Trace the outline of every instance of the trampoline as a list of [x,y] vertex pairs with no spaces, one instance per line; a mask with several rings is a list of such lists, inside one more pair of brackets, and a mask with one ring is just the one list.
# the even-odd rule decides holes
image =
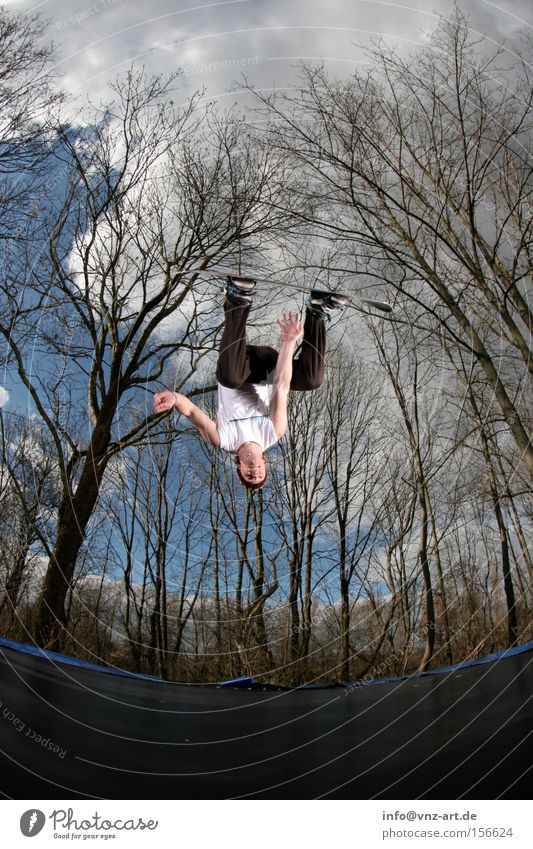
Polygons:
[[0,639],[0,735],[2,792],[6,798],[189,799],[267,798],[408,799],[516,799],[529,797],[533,778],[533,642],[499,654],[422,675],[335,687],[265,688],[248,678],[217,685],[186,685],[120,672]]

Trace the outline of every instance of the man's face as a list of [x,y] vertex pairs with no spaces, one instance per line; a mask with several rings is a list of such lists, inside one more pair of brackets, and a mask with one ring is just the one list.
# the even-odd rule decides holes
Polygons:
[[266,467],[264,458],[260,446],[255,443],[246,443],[238,449],[237,454],[239,458],[239,469],[242,476],[247,483],[258,483],[264,480],[266,475]]

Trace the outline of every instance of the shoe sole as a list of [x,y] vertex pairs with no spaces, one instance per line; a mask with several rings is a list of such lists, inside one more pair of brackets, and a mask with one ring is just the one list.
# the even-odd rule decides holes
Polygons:
[[251,278],[228,276],[227,278],[228,284],[233,286],[234,288],[242,291],[248,293],[252,291],[256,286],[256,282]]
[[341,307],[346,306],[348,302],[348,298],[344,295],[325,291],[323,290],[311,290],[310,297],[312,303],[316,301],[322,305],[323,300],[327,300],[332,307]]

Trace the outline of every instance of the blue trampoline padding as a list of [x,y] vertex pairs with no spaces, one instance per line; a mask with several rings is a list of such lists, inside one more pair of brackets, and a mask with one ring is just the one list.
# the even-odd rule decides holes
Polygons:
[[[362,679],[347,683],[309,684],[301,685],[295,689],[325,689],[337,686],[350,688],[402,681],[411,678],[443,674],[477,665],[489,663],[533,650],[533,639],[521,645],[475,659],[462,661],[452,665],[406,676],[373,679],[366,681]],[[116,667],[108,667],[91,662],[82,660],[57,652],[42,649],[36,646],[15,641],[0,637],[0,646],[35,656],[44,658],[56,663],[104,673],[142,680],[157,681],[163,683],[174,683],[153,675],[129,672]],[[224,688],[256,690],[276,690],[293,689],[261,682],[251,677],[244,676],[239,678],[227,680],[215,685],[199,685],[191,684],[187,686],[216,686]]]
[[116,667],[108,667],[98,664],[78,659],[74,657],[57,652],[42,649],[37,646],[19,642],[0,637],[0,647],[5,647],[35,656],[44,658],[56,663],[106,673],[118,675],[145,680],[151,680],[162,681],[162,679],[156,676],[130,672]]
[[259,690],[263,691],[270,690],[276,690],[276,691],[288,689],[284,687],[261,682],[251,677],[244,676],[220,682],[217,686],[223,688],[254,690]]
[[488,663],[533,650],[533,639],[521,645],[509,648],[502,651],[493,653],[474,659],[459,662],[447,667],[443,667],[421,673],[423,675],[441,674],[446,672],[478,665]]
[[250,677],[243,676],[234,679],[230,679],[219,683],[219,687],[246,687],[259,684],[256,680]]
[[374,679],[366,681],[364,679],[356,680],[343,686],[354,687],[369,686],[384,683],[388,683],[410,679],[443,674],[474,666],[490,663],[515,655],[521,654],[529,651],[533,651],[533,639],[523,644],[477,658],[458,662],[452,665],[428,670],[424,672],[403,676]]

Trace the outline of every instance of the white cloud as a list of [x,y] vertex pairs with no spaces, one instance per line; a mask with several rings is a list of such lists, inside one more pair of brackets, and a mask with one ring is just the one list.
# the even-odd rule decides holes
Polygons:
[[[353,68],[353,62],[364,58],[354,45],[380,33],[407,51],[424,42],[439,13],[450,18],[454,7],[450,0],[437,0],[429,6],[424,0],[409,0],[408,4],[391,0],[331,0],[327,5],[320,0],[204,0],[192,6],[189,0],[156,0],[150,5],[114,0],[71,0],[67,7],[62,0],[47,0],[45,13],[50,25],[43,38],[58,43],[57,67],[62,76],[62,84],[74,95],[89,93],[96,102],[100,95],[107,97],[106,82],[127,69],[132,61],[145,66],[148,72],[170,73],[180,67],[188,69],[177,88],[184,100],[191,91],[206,85],[209,98],[224,98],[232,82],[244,72],[252,83],[261,87],[288,85],[294,76],[293,67],[301,57],[318,60],[321,56],[336,75],[348,74]],[[526,0],[459,0],[459,6],[469,17],[472,35],[480,34],[496,44],[505,38],[508,44],[531,26],[531,6]],[[36,5],[30,0],[21,0],[15,4],[17,11],[28,11]]]

